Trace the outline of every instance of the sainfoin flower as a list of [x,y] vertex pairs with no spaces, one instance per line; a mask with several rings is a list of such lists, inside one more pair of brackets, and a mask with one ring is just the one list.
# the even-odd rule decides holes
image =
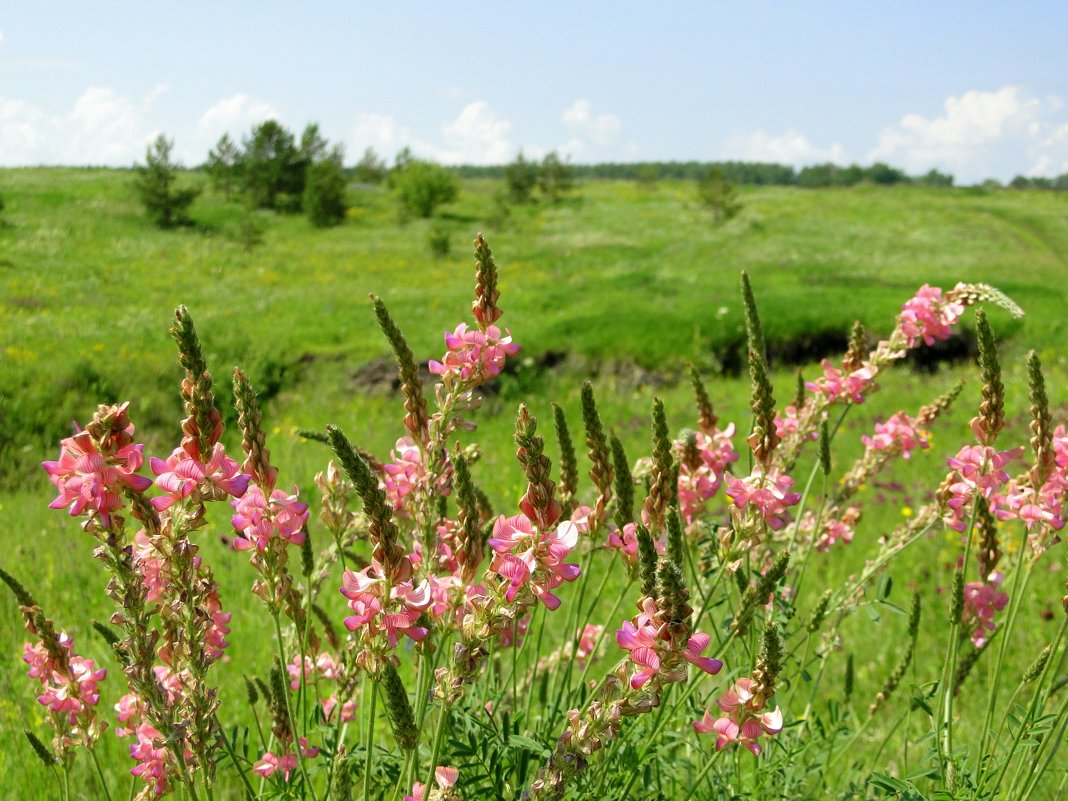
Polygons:
[[[622,529],[616,529],[611,532],[608,539],[608,546],[619,550],[628,563],[636,564],[638,557],[637,529],[635,523],[626,523]],[[662,555],[665,548],[663,536],[653,542],[658,554]]]
[[[264,777],[268,777],[276,773],[282,773],[284,781],[288,782],[292,773],[299,765],[298,756],[292,753],[286,753],[278,755],[268,751],[253,766],[253,772]],[[306,759],[316,757],[320,750],[316,747],[308,747],[306,738],[302,737],[300,741],[301,754]]]
[[848,397],[855,404],[863,403],[865,390],[874,377],[874,372],[870,367],[864,366],[847,373],[831,364],[828,359],[824,359],[821,363],[824,372],[824,376],[814,381],[806,382],[806,388],[813,393],[822,394],[828,402],[833,402],[840,398]]
[[445,801],[454,797],[449,791],[455,784],[458,778],[458,768],[444,767],[435,767],[435,781],[437,788],[432,790],[428,795],[426,786],[419,782],[414,783],[411,795],[404,796],[402,801]]
[[899,452],[902,458],[909,459],[913,450],[929,448],[930,433],[916,426],[916,422],[904,412],[898,412],[884,422],[875,424],[875,433],[873,437],[863,436],[862,441],[868,447],[878,451]]
[[305,538],[304,527],[308,518],[308,505],[299,501],[297,487],[290,496],[280,489],[273,490],[268,500],[259,486],[252,484],[243,495],[232,502],[236,512],[232,519],[232,524],[239,534],[233,541],[233,546],[237,551],[254,548],[263,552],[271,538],[278,537],[293,545],[302,545]]
[[758,741],[764,735],[773,736],[783,728],[783,718],[780,708],[769,711],[754,709],[753,680],[748,678],[740,678],[718,699],[717,704],[723,714],[714,719],[707,709],[700,720],[691,722],[697,733],[715,732],[717,736],[715,746],[718,751],[733,743],[741,743],[755,755],[761,754],[762,747]]
[[710,675],[715,675],[722,667],[722,661],[702,655],[709,645],[711,639],[708,634],[696,633],[689,637],[685,645],[680,648],[673,644],[664,626],[657,621],[657,603],[651,597],[644,597],[642,611],[632,620],[625,621],[616,633],[616,643],[629,652],[629,658],[635,669],[630,681],[632,688],[639,689],[658,674],[663,682],[683,681],[686,676],[685,662],[691,663]]
[[779,530],[786,523],[786,508],[795,505],[800,501],[801,495],[790,491],[794,483],[792,478],[773,469],[765,473],[760,466],[756,465],[752,474],[744,479],[732,477],[728,479],[725,491],[739,510],[743,510],[750,505],[754,507],[772,530]]
[[169,764],[173,757],[166,746],[165,739],[159,731],[147,723],[143,723],[135,729],[136,741],[130,745],[130,756],[139,763],[130,770],[131,774],[140,778],[157,796],[162,795],[167,791],[170,766]]
[[563,561],[578,542],[578,528],[569,520],[562,521],[553,531],[539,532],[524,514],[511,517],[499,516],[488,543],[495,553],[490,569],[508,582],[504,591],[506,601],[512,602],[521,590],[527,589],[550,610],[558,609],[561,600],[551,592],[565,581],[574,581],[580,574],[580,566]]
[[345,570],[341,592],[349,601],[349,607],[354,614],[344,619],[345,626],[351,631],[360,631],[366,642],[385,632],[389,648],[396,648],[399,635],[405,635],[415,641],[423,641],[428,629],[415,625],[420,615],[431,603],[430,585],[425,580],[416,586],[411,578],[401,581],[390,582],[378,560],[373,560],[371,565],[358,572]]
[[971,641],[978,648],[984,647],[989,635],[997,628],[993,618],[996,613],[1004,609],[1010,597],[999,588],[1005,577],[996,570],[986,580],[967,583],[964,588],[964,600],[963,625],[972,628]]
[[955,475],[948,487],[948,496],[945,500],[946,510],[945,521],[950,527],[962,532],[967,528],[967,512],[977,493],[982,495],[990,504],[991,511],[1001,520],[1010,519],[1014,514],[1000,491],[1010,479],[1005,467],[1013,460],[1024,452],[1022,447],[1005,451],[996,451],[992,446],[970,445],[961,449],[956,456],[947,459],[947,463]]
[[110,514],[122,506],[121,494],[123,486],[142,493],[152,485],[151,479],[137,474],[144,461],[142,444],[128,443],[112,454],[100,453],[87,431],[80,431],[74,436],[62,440],[59,460],[42,462],[42,466],[60,494],[49,506],[54,509],[70,508],[70,515],[78,516],[87,511],[96,512],[104,525],[108,525]]
[[947,298],[941,289],[924,284],[913,298],[903,304],[903,309],[898,318],[898,324],[907,339],[908,347],[914,347],[922,340],[928,347],[936,341],[948,339],[952,332],[951,328],[963,314],[965,307],[963,303]]
[[188,497],[196,490],[206,499],[221,500],[228,496],[240,498],[247,490],[251,477],[240,472],[238,463],[227,455],[221,443],[216,443],[207,462],[201,462],[197,456],[196,444],[189,442],[175,449],[166,461],[155,458],[151,458],[151,468],[157,477],[156,484],[167,494],[152,499],[152,505],[159,511],[165,510],[178,501]]
[[510,331],[506,328],[504,336],[496,325],[487,325],[484,331],[468,328],[466,323],[460,323],[453,332],[445,334],[445,341],[448,349],[441,362],[432,359],[429,363],[430,372],[443,377],[446,381],[459,380],[464,383],[476,385],[496,376],[502,371],[507,356],[518,354],[520,347],[512,342]]

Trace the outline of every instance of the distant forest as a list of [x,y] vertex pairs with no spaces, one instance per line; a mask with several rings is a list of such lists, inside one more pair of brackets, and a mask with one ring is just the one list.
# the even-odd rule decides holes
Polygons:
[[[720,171],[728,181],[741,185],[770,185],[814,188],[857,185],[865,182],[882,185],[905,184],[948,188],[954,184],[954,175],[933,169],[920,176],[910,176],[901,170],[883,163],[877,163],[866,167],[858,165],[841,166],[831,163],[818,164],[797,169],[788,165],[766,162],[728,161],[712,162],[688,161],[573,164],[569,167],[575,179],[633,180],[643,182],[671,179],[700,179],[712,169]],[[1068,172],[1054,178],[1031,178],[1019,175],[1007,185],[1014,189],[1039,189],[1068,190]],[[486,166],[463,165],[453,168],[461,177],[504,178],[509,165],[494,165]],[[1002,186],[999,182],[990,179],[985,185]]]

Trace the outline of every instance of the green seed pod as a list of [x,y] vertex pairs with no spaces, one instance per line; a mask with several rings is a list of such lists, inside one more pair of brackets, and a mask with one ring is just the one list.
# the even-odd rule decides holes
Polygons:
[[813,611],[806,627],[809,633],[815,633],[821,626],[832,598],[832,591],[829,589],[824,592]]
[[52,767],[59,764],[59,760],[32,731],[25,728],[23,732],[33,751],[45,766]]
[[560,470],[559,487],[561,496],[565,506],[565,511],[569,511],[577,491],[577,484],[578,480],[576,454],[564,413],[561,407],[553,401],[552,405],[556,435],[560,452]]
[[405,400],[404,407],[406,411],[404,424],[416,441],[426,444],[429,440],[429,418],[426,401],[422,393],[422,385],[412,352],[403,334],[391,317],[383,301],[372,293],[371,298],[378,323],[393,351]]
[[953,625],[961,626],[963,622],[964,598],[964,579],[962,570],[958,569],[954,572],[951,599],[951,605],[949,622]]
[[1023,679],[1024,684],[1035,680],[1041,675],[1052,652],[1052,646],[1048,643],[1031,664],[1025,673]]
[[380,684],[391,727],[398,745],[405,750],[411,750],[417,744],[418,734],[410,702],[402,681],[392,663],[387,660],[385,666],[377,678]]
[[636,528],[636,534],[638,549],[638,568],[642,597],[654,597],[656,588],[657,553],[653,539],[648,529],[642,524],[638,524]]
[[613,434],[610,438],[614,477],[614,483],[616,503],[615,508],[615,517],[617,525],[621,528],[634,520],[634,484],[626,454],[620,440]]

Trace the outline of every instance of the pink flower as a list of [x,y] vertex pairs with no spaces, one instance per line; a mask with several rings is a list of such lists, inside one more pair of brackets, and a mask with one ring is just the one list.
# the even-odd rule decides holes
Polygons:
[[132,692],[122,696],[119,701],[114,707],[118,721],[130,727],[116,727],[116,734],[121,737],[132,735],[136,733],[136,729],[143,719],[146,709],[143,700]]
[[[54,509],[70,508],[70,516],[78,516],[87,510],[98,513],[104,526],[109,525],[110,514],[122,506],[121,494],[123,485],[141,494],[151,486],[151,479],[135,474],[143,464],[143,446],[139,444],[125,444],[112,454],[106,455],[100,452],[94,444],[88,432],[80,431],[76,435],[62,440],[59,460],[42,462],[42,466],[60,494],[49,506]],[[128,431],[132,434],[133,426],[129,426]]]
[[924,284],[918,291],[915,297],[903,304],[903,310],[898,317],[898,324],[907,339],[908,347],[915,347],[921,339],[927,346],[933,345],[935,341],[948,339],[952,333],[951,327],[958,321],[965,308],[964,304],[955,300],[950,300],[943,294],[942,289]]
[[[446,791],[453,787],[458,778],[458,768],[444,767],[435,767],[435,781],[440,791]],[[411,795],[403,796],[403,801],[429,801],[426,786],[419,782],[414,782]],[[449,797],[444,793],[435,792],[430,795],[430,799],[443,799]]]
[[[604,627],[596,624],[586,624],[579,635],[576,657],[579,665],[584,667],[586,662],[593,653],[596,647],[597,643],[603,632]],[[594,657],[593,662],[598,661]]]
[[[636,527],[635,523],[626,523],[622,530],[616,529],[609,535],[608,546],[620,550],[627,562],[631,564],[636,564],[637,560],[638,544],[637,540]],[[662,536],[659,540],[654,540],[654,545],[658,553],[662,555],[665,547]]]
[[165,739],[159,731],[146,723],[142,723],[136,729],[137,742],[130,744],[130,756],[140,764],[130,770],[131,774],[138,777],[148,785],[156,795],[163,795],[168,788],[169,753],[165,745]]
[[390,648],[396,648],[399,635],[404,635],[415,641],[423,641],[428,629],[415,625],[423,610],[427,609],[431,602],[430,586],[426,581],[414,586],[412,578],[390,584],[378,562],[373,560],[371,565],[358,572],[345,570],[341,592],[349,601],[349,605],[354,614],[344,619],[345,626],[351,631],[362,630],[365,640],[369,640],[384,632]]
[[898,412],[883,423],[876,423],[874,437],[863,436],[862,441],[868,447],[878,451],[899,451],[903,459],[909,459],[913,450],[917,448],[924,449],[929,447],[929,432],[916,427],[915,421],[903,412]]
[[227,496],[241,497],[248,488],[251,477],[240,472],[237,462],[226,455],[221,442],[214,445],[210,459],[205,463],[196,458],[196,444],[191,442],[174,450],[165,462],[156,458],[151,459],[151,468],[157,477],[156,484],[167,494],[152,499],[151,503],[159,511],[165,510],[178,501],[188,497],[196,490],[206,499],[220,500]]
[[[340,712],[341,722],[353,722],[356,718],[356,710],[358,707],[358,701],[353,699],[342,704]],[[329,720],[338,702],[337,695],[332,695],[327,698],[320,701],[323,709],[324,718]]]
[[779,530],[786,523],[786,508],[797,504],[800,500],[800,494],[789,491],[794,482],[789,476],[780,474],[774,469],[765,474],[758,464],[751,475],[743,479],[729,477],[725,492],[732,499],[734,506],[741,510],[750,505],[756,508],[772,530]]
[[404,437],[396,441],[395,449],[390,452],[395,462],[382,465],[385,474],[384,485],[388,503],[399,513],[405,512],[405,497],[425,479],[426,473],[422,458],[422,454],[414,440],[409,437]]
[[847,374],[825,359],[821,362],[824,372],[823,377],[814,381],[806,382],[806,387],[810,392],[823,394],[828,402],[833,402],[841,397],[848,397],[856,404],[864,403],[864,392],[874,377],[874,372],[870,367],[864,366]]
[[512,602],[520,591],[527,587],[549,610],[557,610],[561,601],[551,591],[566,581],[574,581],[581,571],[578,565],[563,562],[578,541],[578,528],[569,520],[563,521],[553,530],[539,533],[525,515],[521,514],[510,518],[501,515],[496,522],[488,544],[496,554],[489,568],[508,582],[505,597],[507,601]]
[[512,356],[519,352],[519,346],[512,343],[510,332],[506,328],[506,335],[502,336],[499,328],[494,325],[487,326],[484,332],[477,329],[468,330],[466,323],[460,323],[454,332],[445,334],[446,345],[448,349],[441,362],[431,360],[429,364],[430,372],[443,377],[446,383],[458,380],[465,384],[477,385],[500,374],[507,356]]
[[718,699],[717,704],[724,714],[714,719],[707,709],[700,720],[691,722],[697,733],[715,732],[717,736],[715,746],[718,751],[733,743],[741,743],[755,755],[761,754],[762,748],[757,740],[763,735],[771,736],[782,730],[783,722],[781,710],[764,711],[762,703],[758,704],[751,690],[753,682],[748,677],[736,680],[733,686]]
[[232,525],[241,534],[233,540],[233,547],[237,550],[246,550],[254,547],[260,551],[265,550],[270,539],[277,536],[289,543],[296,545],[303,544],[305,537],[304,527],[308,518],[308,505],[298,501],[296,486],[292,495],[287,495],[283,490],[274,489],[267,500],[259,486],[252,484],[240,498],[231,502],[237,512],[232,518]]
[[266,752],[253,767],[253,772],[262,777],[268,777],[277,772],[283,772],[283,781],[288,782],[292,771],[296,770],[299,764],[297,756],[293,754],[285,754],[277,756],[271,752]]
[[[776,415],[774,422],[776,427],[776,433],[782,440],[794,435],[799,431],[801,420],[798,414],[798,410],[796,406],[791,404],[786,407],[781,415]],[[818,433],[814,431],[810,434],[810,439],[818,439]]]
[[1008,519],[1014,515],[1000,491],[1010,478],[1004,466],[1024,452],[1022,447],[1006,451],[997,451],[991,446],[973,445],[962,448],[955,457],[947,458],[947,463],[955,472],[955,480],[949,484],[945,520],[947,525],[961,532],[965,531],[967,512],[977,492],[990,502],[991,509],[1000,520]]
[[1008,595],[999,589],[1004,579],[1004,575],[995,570],[987,580],[967,583],[964,589],[964,601],[963,624],[973,626],[971,640],[978,649],[986,644],[988,634],[997,629],[993,619],[996,612],[1003,610],[1009,599]]
[[570,520],[576,527],[579,534],[585,534],[589,532],[590,518],[594,510],[590,507],[586,505],[578,505],[571,514]]
[[[629,651],[629,659],[638,669],[633,673],[630,684],[635,689],[639,689],[662,670],[662,662],[670,657],[670,664],[678,665],[677,656],[714,676],[722,667],[721,661],[701,655],[710,643],[710,636],[702,633],[693,634],[682,649],[674,645],[663,625],[657,622],[658,609],[654,600],[648,597],[643,600],[642,611],[631,621],[625,621],[616,633],[616,643],[622,648]],[[686,679],[685,665],[675,667],[664,677],[664,681],[680,681]]]
[[679,467],[678,486],[679,508],[684,520],[687,525],[692,524],[703,512],[705,503],[715,495],[721,484],[720,478],[711,468],[703,464],[694,469],[684,463]]
[[852,542],[854,535],[854,531],[853,527],[843,520],[836,519],[825,522],[819,537],[815,545],[817,551],[824,553],[828,552],[829,548],[839,541],[846,543]]

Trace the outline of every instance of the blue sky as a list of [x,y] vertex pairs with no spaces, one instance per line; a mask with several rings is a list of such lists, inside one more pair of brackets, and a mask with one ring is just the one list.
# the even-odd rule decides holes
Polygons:
[[369,145],[388,157],[407,144],[418,154],[449,163],[498,163],[510,160],[521,147],[532,156],[556,149],[578,162],[733,158],[791,163],[887,161],[915,173],[934,167],[954,173],[960,182],[1068,172],[1068,56],[1064,47],[1068,2],[964,2],[508,3],[290,3],[254,2],[159,4],[124,2],[0,2],[0,164],[129,164],[143,156],[146,143],[160,131],[176,139],[176,151],[186,163],[199,163],[224,131],[239,139],[256,122],[272,116],[298,132],[307,121],[318,121],[327,138],[344,143],[351,162]]

